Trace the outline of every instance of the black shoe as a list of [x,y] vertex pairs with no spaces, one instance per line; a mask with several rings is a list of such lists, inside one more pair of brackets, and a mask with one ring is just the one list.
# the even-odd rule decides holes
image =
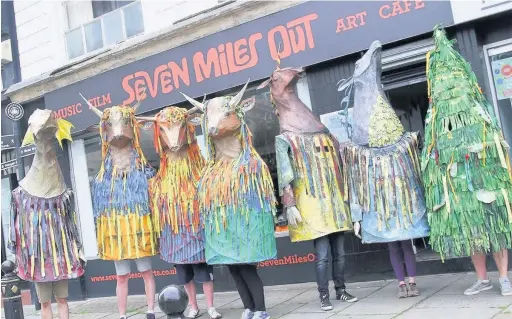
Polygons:
[[156,319],[156,317],[154,313],[146,313],[146,319]]
[[329,294],[325,294],[320,296],[321,308],[324,311],[329,311],[333,309],[333,307],[329,299]]
[[358,298],[350,294],[344,289],[336,289],[336,299],[338,300],[345,301],[350,303],[358,301]]

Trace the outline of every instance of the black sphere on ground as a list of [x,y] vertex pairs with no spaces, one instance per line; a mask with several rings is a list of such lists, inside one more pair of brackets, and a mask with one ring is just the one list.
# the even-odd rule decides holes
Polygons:
[[188,297],[183,287],[175,285],[169,285],[160,292],[158,296],[158,303],[161,311],[169,316],[181,316],[187,307],[188,303]]
[[7,260],[3,262],[1,266],[2,271],[4,274],[8,274],[14,272],[16,266],[14,262],[10,260]]

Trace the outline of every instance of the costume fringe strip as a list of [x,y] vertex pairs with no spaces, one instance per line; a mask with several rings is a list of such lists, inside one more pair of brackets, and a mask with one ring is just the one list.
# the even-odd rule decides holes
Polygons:
[[452,47],[452,42],[447,39],[444,31],[436,28],[434,35],[436,48],[428,54],[427,74],[429,87],[430,104],[426,122],[425,137],[425,147],[423,151],[421,167],[424,181],[431,234],[430,240],[433,248],[443,256],[469,256],[476,252],[495,252],[512,247],[511,235],[512,231],[512,173],[508,156],[507,145],[494,118],[489,112],[490,106],[482,94],[470,66]]
[[12,192],[9,247],[17,257],[18,275],[21,279],[38,282],[47,282],[80,277],[84,273],[79,257],[79,250],[82,246],[77,225],[76,215],[73,209],[73,196],[71,190],[67,189],[62,195],[46,199],[33,196],[19,187]]
[[[406,133],[394,145],[378,148],[370,148],[356,145],[349,142],[341,144],[341,155],[346,166],[350,171],[352,195],[351,202],[360,207],[364,213],[377,212],[377,227],[378,231],[391,228],[406,229],[413,226],[413,216],[421,212],[414,211],[415,203],[423,197],[423,188],[421,184],[420,166],[418,154],[418,142],[416,134]],[[398,216],[396,225],[391,226],[388,222]]]

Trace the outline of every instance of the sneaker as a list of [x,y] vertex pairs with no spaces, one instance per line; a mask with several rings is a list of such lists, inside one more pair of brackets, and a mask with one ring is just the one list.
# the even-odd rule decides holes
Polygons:
[[338,300],[345,301],[350,303],[358,301],[358,298],[354,296],[353,296],[346,291],[346,289],[337,289],[336,292],[336,299]]
[[199,317],[199,309],[192,309],[192,307],[186,315],[185,318],[193,319]]
[[211,319],[215,319],[222,318],[222,316],[219,312],[218,313],[214,307],[210,307],[212,308],[209,308],[207,314],[208,312],[208,314]]
[[253,312],[249,309],[245,309],[241,316],[241,319],[252,319],[254,316],[254,312]]
[[254,312],[254,314],[253,319],[270,319],[270,315],[265,311],[258,311]]
[[408,297],[408,293],[407,286],[405,284],[401,284],[398,289],[397,297],[400,299],[406,298]]
[[499,278],[499,282],[501,287],[501,294],[504,296],[511,296],[512,294],[512,286],[510,280],[507,278]]
[[465,290],[464,294],[469,296],[471,295],[475,295],[483,291],[489,290],[493,288],[493,286],[490,281],[491,280],[482,281],[484,280],[477,280],[471,287]]
[[324,311],[329,311],[333,309],[333,307],[329,299],[329,295],[327,293],[326,295],[322,295],[320,298],[321,305],[321,309]]
[[420,295],[419,289],[417,287],[416,283],[409,283],[408,296],[411,297],[415,297]]
[[154,313],[146,313],[146,319],[156,319],[156,317]]

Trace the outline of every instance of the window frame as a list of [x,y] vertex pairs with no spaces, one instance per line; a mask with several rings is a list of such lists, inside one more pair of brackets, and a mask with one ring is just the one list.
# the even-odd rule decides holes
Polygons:
[[[125,9],[131,6],[140,5],[141,19],[145,18],[142,9],[143,9],[141,1],[137,0],[130,3],[126,5],[106,13],[102,15],[92,19],[76,27],[71,29],[67,29],[64,33],[64,39],[66,51],[66,56],[69,62],[71,61],[82,58],[89,55],[94,54],[113,46],[118,43],[108,44],[107,46],[106,41],[104,23],[104,18],[110,15],[114,14],[119,11],[121,12],[121,22],[123,37],[122,41],[126,41],[127,39],[135,37],[145,32],[145,27],[143,22],[143,28],[142,32],[128,38],[127,35],[126,28]],[[87,46],[85,32],[85,26],[93,23],[98,20],[100,21],[101,33],[101,37],[103,45],[95,50],[88,51]],[[83,53],[74,57],[70,57],[69,53],[68,40],[67,35],[72,32],[78,30],[79,28],[82,38]],[[69,26],[69,20],[67,22],[68,26]]]

